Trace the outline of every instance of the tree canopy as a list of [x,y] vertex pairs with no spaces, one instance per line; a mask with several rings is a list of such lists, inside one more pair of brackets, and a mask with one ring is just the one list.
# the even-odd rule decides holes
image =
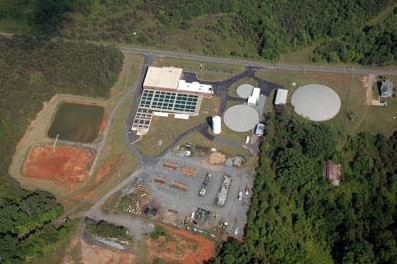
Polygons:
[[58,242],[65,238],[70,231],[71,223],[62,223],[63,208],[52,194],[41,191],[28,191],[21,188],[8,174],[8,170],[16,145],[23,135],[29,123],[42,107],[43,102],[48,100],[57,93],[65,93],[98,97],[107,97],[113,84],[116,81],[122,65],[122,54],[117,49],[97,46],[91,44],[54,41],[32,37],[18,37],[8,38],[0,37],[0,91],[1,95],[0,102],[0,151],[1,155],[0,166],[0,263],[22,263],[29,259],[39,258],[54,250]]
[[[121,43],[130,43],[156,47],[160,44],[181,49],[185,48],[183,39],[178,39],[195,24],[194,19],[202,16],[218,17],[217,22],[207,25],[198,23],[193,35],[187,34],[188,38],[193,38],[205,53],[221,52],[213,47],[220,39],[237,40],[239,48],[221,44],[231,56],[260,56],[267,60],[276,60],[284,53],[313,45],[318,45],[313,55],[315,61],[335,61],[356,62],[364,64],[392,64],[396,63],[395,48],[395,18],[376,17],[394,4],[394,0],[276,0],[263,1],[259,0],[176,0],[172,1],[160,0],[27,0],[8,0],[0,5],[0,18],[8,30],[15,30],[15,24],[8,25],[9,19],[26,24],[22,31],[33,35],[42,34],[74,39],[115,41]],[[367,28],[365,24],[375,18],[379,22]],[[210,38],[206,35],[211,31],[216,31],[218,37]],[[247,43],[253,44],[254,49],[247,49]],[[169,36],[179,36],[175,40]]]
[[[218,256],[213,259],[212,263],[393,263],[397,261],[396,223],[397,167],[395,160],[397,153],[397,131],[389,138],[379,135],[360,134],[349,139],[345,147],[340,151],[336,151],[333,144],[324,144],[324,142],[335,142],[335,135],[329,127],[298,120],[285,114],[279,114],[270,121],[275,124],[268,126],[269,136],[262,145],[261,162],[257,175],[248,222],[246,241],[242,244],[234,240],[224,243],[219,249]],[[337,187],[331,185],[323,176],[324,161],[329,158],[341,163],[343,173],[341,186]],[[308,132],[318,134],[307,139]],[[318,149],[318,145],[326,147]]]

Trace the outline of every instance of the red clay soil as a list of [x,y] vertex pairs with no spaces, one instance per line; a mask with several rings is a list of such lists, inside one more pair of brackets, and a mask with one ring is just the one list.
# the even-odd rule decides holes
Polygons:
[[112,174],[117,172],[116,171],[116,170],[124,160],[126,158],[122,155],[119,155],[114,158],[108,161],[103,165],[100,167],[95,177],[95,181],[96,183],[100,182],[105,178],[106,178]]
[[48,144],[43,146],[34,146],[29,152],[25,161],[24,168],[24,172],[25,176],[34,178],[43,179],[55,180],[60,182],[71,183],[79,182],[83,181],[88,174],[90,165],[95,155],[89,151],[73,147],[63,146],[58,146],[54,148]]
[[99,197],[96,197],[97,192],[95,192],[95,190],[98,186],[104,182],[104,180],[111,176],[112,174],[116,172],[116,168],[124,161],[124,156],[120,155],[119,155],[112,159],[101,166],[95,176],[94,184],[88,189],[83,192],[81,192],[71,197],[64,198],[61,202],[61,203],[66,204],[73,204],[73,203],[81,201],[86,200],[86,201],[91,200],[98,198]]
[[148,251],[149,255],[160,258],[166,262],[190,264],[199,264],[211,259],[215,251],[214,243],[210,240],[202,236],[194,234],[182,229],[176,229],[170,226],[162,225],[163,228],[174,238],[169,241],[166,238],[162,237],[154,241],[150,239],[147,241]]

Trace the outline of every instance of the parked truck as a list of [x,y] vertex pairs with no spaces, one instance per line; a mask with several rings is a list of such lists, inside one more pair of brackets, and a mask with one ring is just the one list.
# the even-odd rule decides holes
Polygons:
[[206,192],[212,176],[209,172],[206,176],[206,177],[203,183],[199,193],[199,196],[204,196]]

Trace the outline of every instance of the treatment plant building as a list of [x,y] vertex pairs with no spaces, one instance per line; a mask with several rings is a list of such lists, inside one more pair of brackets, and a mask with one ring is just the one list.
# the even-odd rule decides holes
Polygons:
[[143,92],[139,104],[131,129],[132,131],[136,131],[138,135],[143,135],[148,132],[151,122],[153,116],[158,116],[167,117],[172,113],[176,119],[189,119],[189,116],[193,116],[198,115],[203,97],[211,97],[214,93],[211,85],[194,82],[190,83],[182,79],[183,77],[183,69],[172,67],[154,67],[150,66],[147,71],[143,84]]

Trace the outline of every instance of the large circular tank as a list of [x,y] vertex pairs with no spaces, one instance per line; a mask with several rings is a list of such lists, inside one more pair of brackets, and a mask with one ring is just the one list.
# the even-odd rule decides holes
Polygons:
[[295,112],[300,115],[313,121],[325,121],[331,119],[337,115],[341,107],[341,101],[339,95],[332,89],[324,85],[318,84],[310,84],[301,87],[294,92],[291,102],[294,107]]
[[253,108],[247,105],[235,105],[226,110],[224,117],[224,121],[226,126],[230,129],[236,132],[246,132],[252,130],[259,121],[259,115],[257,111]]

